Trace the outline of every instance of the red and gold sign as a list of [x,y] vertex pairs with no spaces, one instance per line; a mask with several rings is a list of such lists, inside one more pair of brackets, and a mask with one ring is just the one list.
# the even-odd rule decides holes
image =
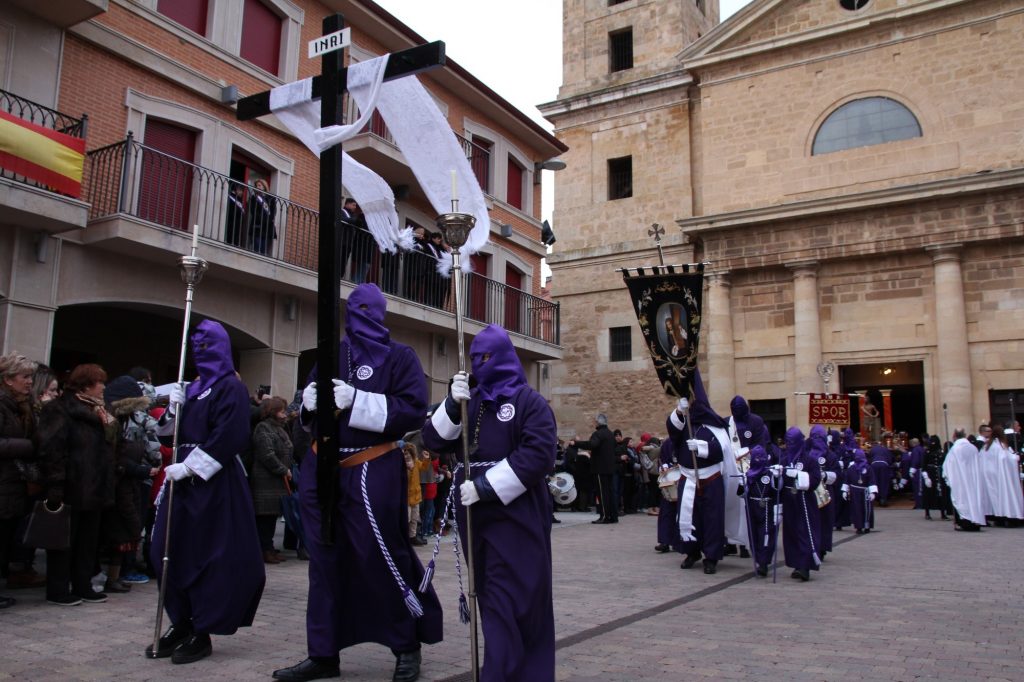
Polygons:
[[848,426],[850,422],[850,402],[847,396],[840,394],[810,394],[809,419],[810,424],[818,424],[826,426]]

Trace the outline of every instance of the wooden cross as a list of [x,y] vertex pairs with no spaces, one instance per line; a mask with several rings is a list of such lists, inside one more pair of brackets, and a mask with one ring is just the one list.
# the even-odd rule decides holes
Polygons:
[[[342,148],[339,144],[323,151],[320,158],[318,254],[317,345],[317,450],[320,454],[317,475],[318,500],[322,513],[322,542],[333,543],[334,511],[336,498],[337,464],[335,437],[337,428],[332,379],[339,376],[340,312],[340,287],[345,259],[338,229],[354,229],[341,225],[342,193]],[[343,65],[343,49],[323,53],[321,75],[312,78],[312,98],[321,100],[320,127],[343,124],[343,97],[347,84],[347,71]],[[446,64],[444,42],[436,41],[390,55],[383,77],[385,81],[411,75]],[[270,113],[270,90],[240,99],[237,110],[237,120],[251,120]],[[335,13],[322,20],[322,36],[328,36],[344,29],[344,17]]]

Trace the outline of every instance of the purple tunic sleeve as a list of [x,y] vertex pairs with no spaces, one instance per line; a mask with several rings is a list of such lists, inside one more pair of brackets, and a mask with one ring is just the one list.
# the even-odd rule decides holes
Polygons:
[[183,422],[180,428],[180,437],[197,444],[183,461],[187,467],[205,480],[209,480],[246,447],[250,436],[250,413],[249,400],[246,388],[235,376],[229,375],[216,383],[210,390],[210,394],[205,398],[189,399],[183,409]]
[[530,388],[521,390],[515,401],[517,408],[516,419],[519,437],[503,460],[485,474],[488,481],[503,503],[507,504],[531,487],[544,479],[554,465],[557,436],[557,429],[551,408],[542,397]]
[[390,378],[385,393],[376,392],[372,384],[364,389],[357,380],[353,408],[342,413],[342,422],[353,429],[366,430],[381,434],[388,438],[398,439],[408,432],[420,428],[427,406],[426,388],[422,367],[414,351],[409,347],[393,343],[388,366]]

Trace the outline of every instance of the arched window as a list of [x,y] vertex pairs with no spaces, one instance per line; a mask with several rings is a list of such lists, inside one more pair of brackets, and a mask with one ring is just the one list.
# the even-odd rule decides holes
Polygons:
[[853,148],[878,144],[923,136],[919,122],[911,111],[895,100],[884,97],[869,97],[848,102],[831,113],[820,126],[813,143],[812,156]]

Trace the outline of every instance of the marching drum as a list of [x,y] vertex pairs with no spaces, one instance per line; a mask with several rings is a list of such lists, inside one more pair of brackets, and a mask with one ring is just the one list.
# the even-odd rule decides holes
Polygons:
[[676,502],[678,499],[678,485],[682,475],[681,470],[678,466],[674,466],[661,473],[658,478],[658,483],[661,494],[668,502]]
[[563,506],[569,505],[576,499],[577,495],[574,478],[571,474],[564,472],[559,472],[549,479],[548,483],[549,491],[556,503]]

